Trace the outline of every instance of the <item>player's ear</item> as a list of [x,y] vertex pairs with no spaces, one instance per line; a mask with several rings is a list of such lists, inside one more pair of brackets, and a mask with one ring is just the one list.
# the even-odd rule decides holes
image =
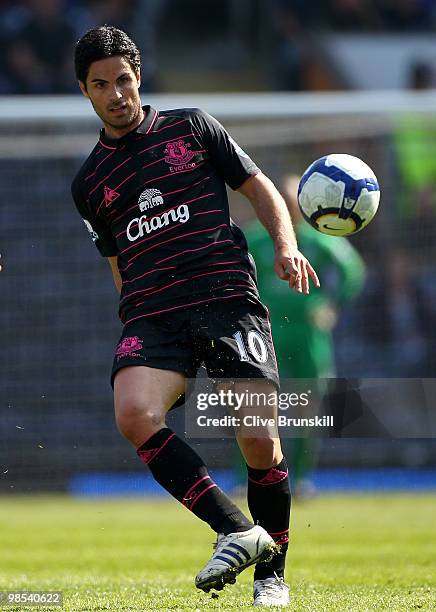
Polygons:
[[138,89],[140,88],[141,82],[141,75],[139,69],[135,74],[137,79],[138,85]]
[[82,93],[85,97],[89,97],[89,95],[87,91],[86,84],[79,80],[78,82],[79,84],[80,89]]

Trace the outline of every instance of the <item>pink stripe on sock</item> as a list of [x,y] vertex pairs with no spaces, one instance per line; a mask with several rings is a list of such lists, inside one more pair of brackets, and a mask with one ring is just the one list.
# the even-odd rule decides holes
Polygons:
[[155,454],[155,457],[162,449],[176,434],[174,433],[172,433],[157,450]]
[[[146,465],[147,464],[157,456],[163,448],[176,434],[172,433],[163,443],[160,448],[154,449],[149,449],[149,451],[153,451],[153,453],[148,460],[145,461]],[[140,446],[138,449],[138,454],[140,453],[139,448],[141,448]],[[148,451],[143,451],[146,452]]]
[[269,486],[274,485],[284,480],[288,477],[288,470],[285,472],[281,470],[277,470],[276,468],[271,468],[266,475],[260,481],[252,479],[254,478],[248,477],[249,481],[257,485],[264,486]]
[[198,501],[206,492],[212,488],[216,487],[218,486],[214,483],[213,483],[207,487],[206,488],[204,491],[202,491],[194,501],[190,508],[191,512]]
[[289,541],[289,528],[279,532],[268,532],[270,536],[274,539],[275,543],[281,545],[287,544]]
[[289,543],[289,537],[286,535],[282,535],[284,536],[277,537],[273,537],[273,539],[275,542],[277,544],[281,545]]
[[192,491],[198,484],[207,479],[211,477],[208,474],[198,480],[195,484],[191,486],[187,492],[185,493],[184,498],[187,498]]

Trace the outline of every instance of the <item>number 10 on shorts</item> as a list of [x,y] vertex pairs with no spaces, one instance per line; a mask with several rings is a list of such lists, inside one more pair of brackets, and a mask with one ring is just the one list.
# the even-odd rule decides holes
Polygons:
[[264,340],[258,332],[254,330],[250,330],[247,335],[246,342],[244,340],[242,332],[239,331],[232,335],[237,344],[240,355],[240,361],[251,361],[248,352],[252,353],[251,354],[258,363],[265,363],[268,359],[268,351]]

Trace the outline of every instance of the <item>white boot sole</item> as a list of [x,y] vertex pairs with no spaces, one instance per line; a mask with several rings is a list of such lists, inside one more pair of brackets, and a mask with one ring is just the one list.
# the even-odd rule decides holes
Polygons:
[[255,557],[246,563],[236,568],[231,568],[231,567],[224,569],[222,573],[213,575],[206,578],[196,584],[197,588],[202,590],[207,593],[212,589],[220,591],[228,584],[235,584],[237,575],[250,566],[257,563],[270,561],[279,550],[276,544],[269,544]]

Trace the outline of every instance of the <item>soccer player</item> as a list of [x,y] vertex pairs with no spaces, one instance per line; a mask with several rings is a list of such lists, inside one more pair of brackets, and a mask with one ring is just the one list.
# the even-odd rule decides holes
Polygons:
[[[252,437],[238,436],[238,443],[248,466],[248,502],[253,522],[215,485],[199,455],[165,425],[165,413],[184,395],[186,379],[194,377],[200,364],[204,363],[211,378],[234,379],[234,389],[267,394],[277,391],[278,377],[267,311],[259,299],[253,263],[242,232],[230,219],[225,183],[247,197],[275,243],[275,272],[299,293],[309,293],[309,276],[318,287],[318,277],[305,257],[299,252],[288,211],[277,189],[215,119],[198,109],[158,110],[140,104],[140,59],[138,49],[126,33],[106,25],[88,31],[75,46],[75,68],[80,87],[104,125],[98,142],[72,183],[73,199],[100,253],[108,258],[120,297],[119,315],[125,327],[115,353],[112,375],[117,425],[159,484],[218,534],[213,556],[196,577],[196,586],[206,592],[234,582],[238,572],[255,563],[254,605],[286,605],[289,601],[288,587],[283,580],[289,527],[290,497],[287,466],[278,438],[268,431]],[[265,405],[264,416],[273,417],[277,408]]]

